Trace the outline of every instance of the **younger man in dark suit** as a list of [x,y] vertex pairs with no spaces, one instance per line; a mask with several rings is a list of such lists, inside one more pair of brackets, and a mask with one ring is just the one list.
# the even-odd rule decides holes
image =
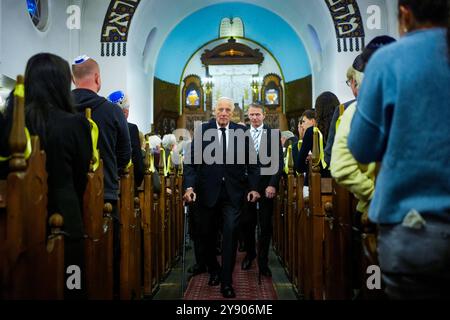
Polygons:
[[[244,244],[247,254],[240,267],[244,270],[250,269],[252,261],[256,256],[255,239],[255,229],[258,218],[260,231],[258,242],[258,265],[261,274],[265,276],[271,276],[271,271],[268,265],[268,254],[273,226],[272,220],[273,212],[273,200],[276,194],[283,166],[283,152],[280,140],[280,134],[279,130],[273,130],[264,124],[265,113],[262,105],[254,103],[249,106],[248,113],[251,124],[250,131],[254,148],[257,154],[257,163],[260,170],[259,180],[257,190],[261,196],[258,202],[248,203],[244,206],[245,208],[242,226],[245,236]],[[273,168],[272,172],[266,173],[262,170],[269,167]],[[259,210],[256,208],[259,204]]]

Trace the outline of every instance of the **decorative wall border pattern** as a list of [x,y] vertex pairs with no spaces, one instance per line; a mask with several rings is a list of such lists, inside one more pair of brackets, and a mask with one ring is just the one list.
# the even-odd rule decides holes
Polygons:
[[357,51],[362,51],[365,45],[364,41],[365,35],[363,20],[361,16],[357,1],[355,0],[324,0],[330,12],[335,28],[337,40],[337,44],[338,52]]
[[101,34],[101,56],[126,56],[126,46],[128,38],[128,34],[133,16],[141,0],[111,0],[110,4],[106,13]]

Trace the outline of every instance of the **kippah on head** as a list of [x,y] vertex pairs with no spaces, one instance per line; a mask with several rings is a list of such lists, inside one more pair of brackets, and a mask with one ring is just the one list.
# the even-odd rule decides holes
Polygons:
[[377,49],[383,46],[391,43],[396,41],[395,39],[389,36],[384,35],[382,36],[378,36],[371,40],[368,44],[365,49]]
[[365,68],[365,64],[362,57],[362,54],[359,54],[355,59],[352,65],[352,67],[356,70],[360,72],[363,72]]
[[113,103],[116,104],[123,109],[128,109],[129,107],[128,99],[124,92],[120,90],[119,90],[112,93],[108,96],[108,100]]
[[391,43],[396,41],[395,39],[389,36],[384,35],[373,38],[364,49],[362,53],[356,57],[352,65],[354,69],[360,72],[364,72],[366,66],[369,60],[374,53],[380,48]]
[[81,55],[74,59],[73,63],[71,64],[74,65],[78,65],[82,64],[88,60],[90,59],[90,57],[86,55]]

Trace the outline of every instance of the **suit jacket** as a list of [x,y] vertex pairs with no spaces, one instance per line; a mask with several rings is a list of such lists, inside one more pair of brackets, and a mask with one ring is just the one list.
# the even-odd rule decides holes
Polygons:
[[[277,137],[278,147],[276,150],[272,150],[271,140],[272,136],[275,132],[268,126],[264,123],[260,144],[259,153],[257,157],[257,163],[259,170],[259,175],[257,191],[263,196],[265,193],[265,189],[269,186],[275,187],[277,190],[279,186],[279,181],[282,173],[283,167],[283,151],[280,140],[281,136],[279,131]],[[263,165],[261,162],[260,156],[264,149],[267,150],[266,156],[271,159],[276,156],[278,159],[278,165],[275,174],[271,175],[261,175],[261,168],[267,167],[271,167],[271,162]]]
[[[238,142],[238,138],[234,136],[234,162],[231,164],[206,164],[204,158],[201,159],[201,163],[194,164],[194,151],[196,146],[195,137],[191,144],[190,153],[189,151],[185,159],[190,159],[190,164],[184,162],[184,188],[193,187],[198,197],[198,202],[202,205],[208,207],[213,207],[218,201],[221,190],[222,183],[224,183],[231,203],[236,206],[240,207],[247,189],[256,191],[257,189],[259,171],[257,165],[249,163],[249,142],[250,137],[245,137],[245,150],[238,150]],[[201,131],[202,142],[200,144],[202,155],[206,147],[218,139],[216,120],[214,119],[206,123],[202,124]],[[204,134],[209,128],[216,131],[212,141],[206,141]],[[229,130],[241,130],[246,131],[246,128],[230,121]],[[245,152],[245,163],[241,164],[237,163],[237,159],[238,151],[242,156],[242,152]],[[230,132],[229,136],[230,140],[232,136]],[[233,151],[228,149],[227,153]]]
[[132,161],[134,168],[134,172],[135,188],[138,188],[141,184],[143,180],[144,176],[144,164],[140,145],[139,132],[137,125],[132,123],[128,122],[128,126],[129,130],[131,146],[132,156]]

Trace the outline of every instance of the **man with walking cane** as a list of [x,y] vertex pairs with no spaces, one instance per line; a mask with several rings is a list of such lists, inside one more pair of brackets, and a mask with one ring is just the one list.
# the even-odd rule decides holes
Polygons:
[[[261,196],[258,202],[252,202],[246,203],[241,226],[243,228],[245,248],[247,253],[241,265],[242,270],[247,270],[251,268],[252,262],[256,257],[255,234],[255,228],[258,223],[258,263],[260,275],[270,277],[272,274],[268,264],[268,255],[273,226],[272,218],[273,214],[273,201],[278,187],[283,165],[283,154],[282,147],[280,143],[280,132],[270,128],[264,124],[265,113],[262,105],[254,103],[249,106],[248,115],[251,123],[250,132],[257,155],[257,163],[260,170],[260,175],[257,190]],[[266,171],[263,169],[271,169]]]
[[[197,202],[197,209],[195,214],[199,215],[201,223],[199,227],[199,240],[205,247],[205,261],[210,275],[208,285],[213,286],[221,285],[220,290],[224,298],[234,298],[235,294],[232,284],[232,275],[235,262],[237,246],[237,237],[236,232],[239,221],[242,202],[245,196],[252,201],[257,201],[260,196],[256,189],[259,171],[257,165],[250,163],[249,147],[251,143],[245,135],[246,128],[230,121],[235,106],[231,99],[223,97],[218,99],[214,111],[216,118],[196,129],[191,147],[191,153],[186,158],[184,165],[184,186],[185,190],[184,199],[187,203]],[[216,258],[216,243],[219,219],[223,219],[222,263],[220,266]],[[251,190],[247,195],[245,190]],[[245,180],[245,173],[249,175]]]

